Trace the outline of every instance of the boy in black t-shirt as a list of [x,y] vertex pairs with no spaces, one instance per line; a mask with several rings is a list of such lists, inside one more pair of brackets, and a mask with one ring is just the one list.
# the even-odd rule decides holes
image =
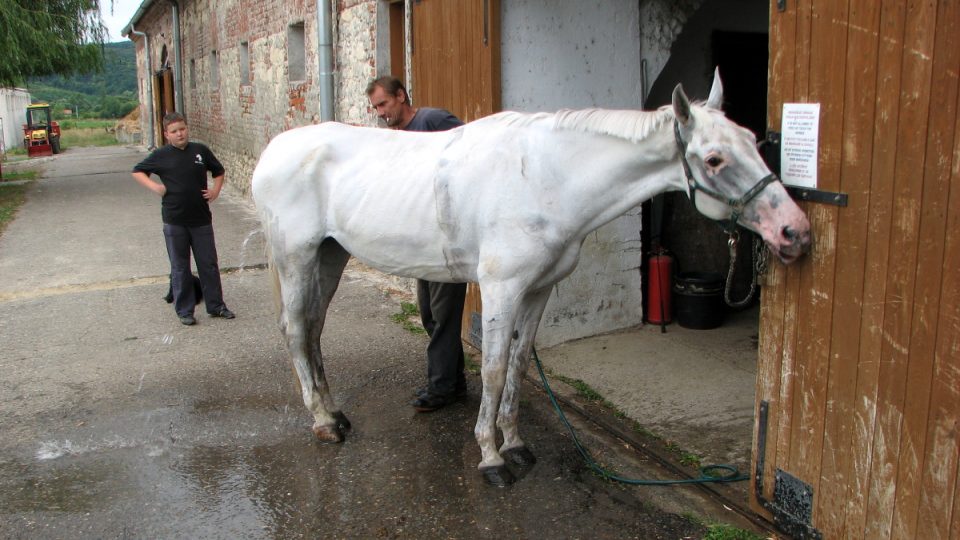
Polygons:
[[[169,144],[156,150],[133,168],[132,175],[136,181],[162,197],[161,205],[164,237],[171,266],[171,284],[174,307],[181,323],[185,325],[195,325],[194,310],[197,300],[193,290],[190,263],[191,249],[195,259],[207,312],[210,316],[232,319],[236,316],[224,305],[216,248],[209,204],[219,196],[226,171],[208,147],[202,144],[190,141],[186,120],[182,114],[174,112],[166,115],[163,120],[164,135]],[[150,174],[156,174],[162,183],[151,180]],[[208,186],[207,172],[212,175],[212,186]]]

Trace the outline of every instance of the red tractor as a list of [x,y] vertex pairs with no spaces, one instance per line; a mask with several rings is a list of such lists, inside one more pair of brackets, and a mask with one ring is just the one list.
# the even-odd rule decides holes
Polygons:
[[48,156],[60,153],[60,138],[61,132],[58,122],[52,121],[50,105],[45,103],[36,103],[28,106],[26,112],[26,119],[27,123],[23,125],[24,135],[24,145],[28,152],[28,157]]

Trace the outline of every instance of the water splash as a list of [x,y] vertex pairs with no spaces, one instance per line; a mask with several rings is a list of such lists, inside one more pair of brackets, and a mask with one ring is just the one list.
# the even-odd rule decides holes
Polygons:
[[246,261],[247,257],[247,251],[250,241],[256,236],[262,234],[262,229],[258,228],[252,231],[248,234],[244,240],[241,245],[240,252],[240,262],[238,268],[238,272],[242,273],[247,267]]

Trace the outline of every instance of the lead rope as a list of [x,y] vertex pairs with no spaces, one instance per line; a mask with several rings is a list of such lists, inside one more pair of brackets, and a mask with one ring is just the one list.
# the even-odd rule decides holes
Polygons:
[[752,252],[752,278],[749,292],[745,298],[739,301],[735,302],[731,300],[731,293],[737,255],[737,249],[740,237],[739,231],[734,231],[729,233],[728,245],[730,262],[725,286],[724,299],[728,306],[735,308],[740,308],[746,306],[753,298],[757,288],[758,276],[762,276],[766,272],[767,258],[766,251],[762,242],[757,236],[753,236]]

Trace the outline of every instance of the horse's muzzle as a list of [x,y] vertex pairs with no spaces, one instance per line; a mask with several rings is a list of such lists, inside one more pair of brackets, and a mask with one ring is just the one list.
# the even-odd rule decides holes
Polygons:
[[781,229],[779,241],[777,246],[771,246],[772,250],[784,264],[790,264],[805,254],[809,253],[812,243],[812,236],[809,227],[796,229],[786,226]]

